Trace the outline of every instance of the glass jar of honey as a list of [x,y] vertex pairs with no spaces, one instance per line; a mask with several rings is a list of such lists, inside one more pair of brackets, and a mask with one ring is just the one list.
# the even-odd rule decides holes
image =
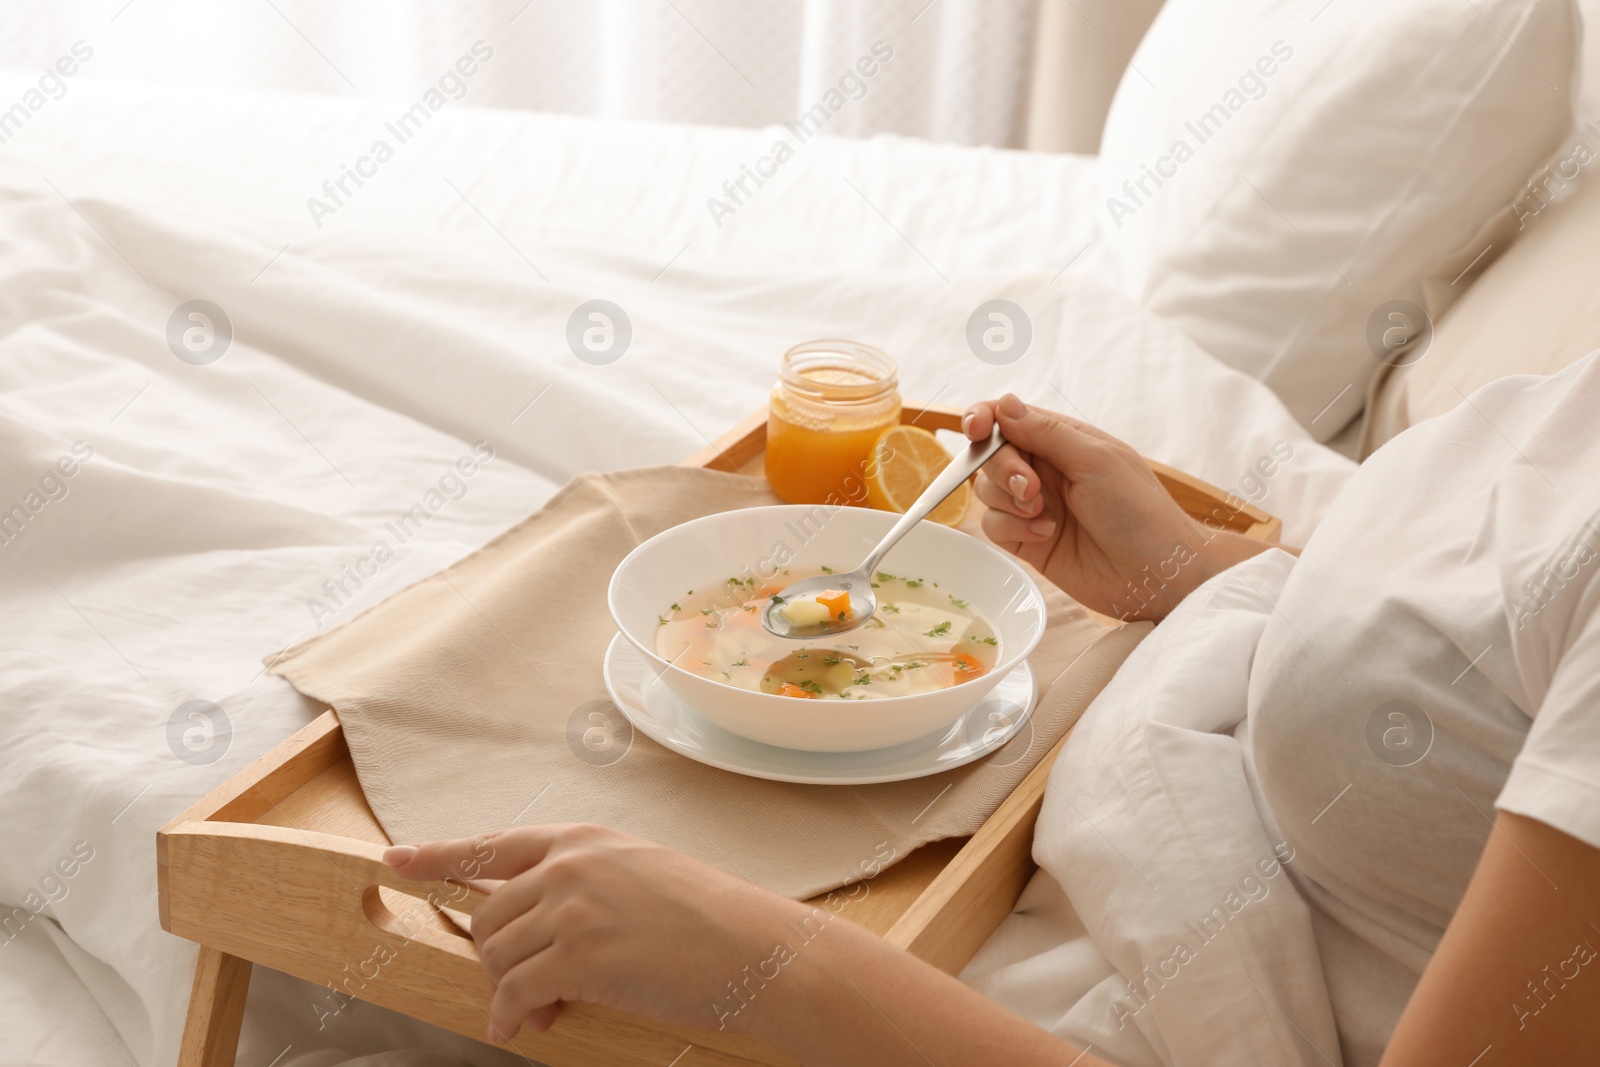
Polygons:
[[764,472],[773,492],[790,503],[866,506],[865,473],[873,444],[882,431],[900,422],[901,409],[896,366],[891,357],[870,345],[844,340],[818,340],[796,345],[784,354],[778,380],[770,397]]

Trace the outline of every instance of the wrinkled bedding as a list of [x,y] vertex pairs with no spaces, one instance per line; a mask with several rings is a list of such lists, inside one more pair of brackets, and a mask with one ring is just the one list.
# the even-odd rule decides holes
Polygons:
[[[672,461],[687,455],[763,402],[783,348],[811,336],[855,336],[895,353],[908,399],[958,404],[1008,390],[1101,424],[1150,455],[1226,487],[1284,517],[1286,541],[1302,543],[1353,467],[1309,439],[1271,394],[1114,295],[1088,204],[1094,160],[930,145],[896,138],[814,141],[731,217],[711,218],[704,200],[768,142],[765,133],[631,124],[448,109],[336,213],[313,220],[305,204],[387,117],[382,106],[79,83],[0,152],[0,511],[24,514],[0,530],[0,703],[0,898],[13,918],[0,945],[0,1038],[7,1062],[170,1065],[177,1054],[195,947],[158,929],[154,830],[317,713],[259,662],[461,556],[534,509],[575,472]],[[314,987],[257,969],[238,1062],[242,1064],[521,1062],[357,1003],[319,1029]],[[966,347],[967,316],[995,297],[1017,302],[1030,316],[1034,342],[1017,362],[995,367]],[[583,361],[566,342],[573,309],[596,298],[625,308],[633,339],[615,363]],[[382,540],[394,552],[331,605],[327,592]],[[232,339],[212,362],[218,324],[187,317],[195,299],[221,308]],[[401,543],[389,524],[420,502],[429,518]],[[475,446],[493,451],[468,479],[450,473]],[[191,700],[220,706],[227,724],[190,718]],[[1050,996],[1053,966],[1037,963],[1031,997]],[[1067,935],[1035,913],[1034,947]],[[1293,452],[1265,479],[1255,464],[1275,449]]]

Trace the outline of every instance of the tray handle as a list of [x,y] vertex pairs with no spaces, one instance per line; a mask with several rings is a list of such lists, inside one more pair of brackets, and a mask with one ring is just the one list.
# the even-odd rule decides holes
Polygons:
[[418,921],[408,908],[398,911],[383,899],[382,888],[418,900],[421,906],[472,914],[496,883],[466,879],[411,881],[398,876],[382,859],[386,846],[309,830],[264,824],[197,821],[166,828],[162,835],[165,849],[183,853],[186,869],[229,870],[234,881],[252,882],[264,889],[275,885],[280,893],[300,897],[315,886],[318,905],[331,911],[342,911],[345,923],[363,921],[394,937],[422,942],[476,963],[478,958],[474,943],[464,932],[458,936],[440,931],[435,925]]

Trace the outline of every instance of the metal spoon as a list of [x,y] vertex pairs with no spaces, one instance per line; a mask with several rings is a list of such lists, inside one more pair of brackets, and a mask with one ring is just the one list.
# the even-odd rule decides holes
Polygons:
[[[762,615],[763,624],[773,635],[789,638],[807,638],[826,637],[851,631],[867,622],[878,609],[871,579],[882,559],[904,535],[971,476],[1002,447],[1004,441],[997,423],[987,439],[970,443],[966,451],[952,460],[894,525],[856,570],[804,579],[786,588],[770,600]],[[811,626],[795,627],[781,610],[790,599],[811,596],[830,590],[847,592],[851,611],[844,620],[836,618]]]

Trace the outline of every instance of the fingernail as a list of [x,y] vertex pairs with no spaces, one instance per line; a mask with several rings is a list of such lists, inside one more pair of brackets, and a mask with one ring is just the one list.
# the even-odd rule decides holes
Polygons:
[[1037,536],[1043,537],[1048,536],[1053,533],[1056,527],[1056,520],[1044,519],[1039,519],[1028,523],[1027,527],[1029,531]]
[[392,867],[403,865],[411,860],[417,854],[418,850],[415,846],[407,845],[396,845],[386,850],[383,856],[384,861]]
[[961,422],[961,428],[964,434],[970,435],[970,430],[972,422],[975,416],[973,412],[969,411],[963,415]]
[[1021,503],[1027,487],[1027,482],[1026,477],[1020,474],[1013,474],[1008,480],[1007,484],[1013,496]]
[[1010,418],[1021,418],[1027,414],[1027,405],[1014,394],[1009,393],[1002,397],[998,404],[1000,412]]

